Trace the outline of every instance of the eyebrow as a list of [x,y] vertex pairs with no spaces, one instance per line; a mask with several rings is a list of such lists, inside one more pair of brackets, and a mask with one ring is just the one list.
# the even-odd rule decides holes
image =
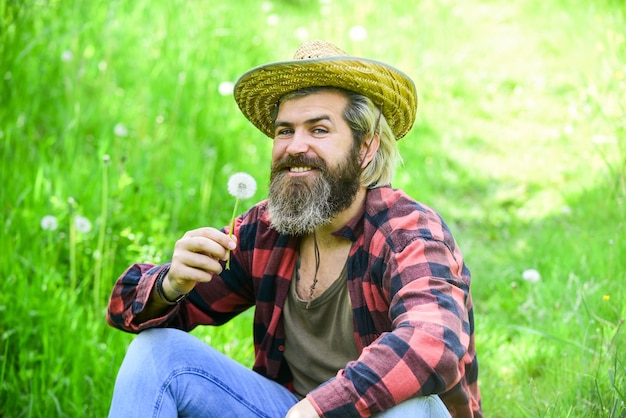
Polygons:
[[[313,125],[321,121],[327,121],[331,123],[332,125],[332,120],[330,116],[326,115],[322,115],[317,117],[316,117],[305,120],[304,123],[306,125]],[[274,125],[276,127],[274,128],[281,127],[293,127],[294,123],[286,121],[276,121]]]

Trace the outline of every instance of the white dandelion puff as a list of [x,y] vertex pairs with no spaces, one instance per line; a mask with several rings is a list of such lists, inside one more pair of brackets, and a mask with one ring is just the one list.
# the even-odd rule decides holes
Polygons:
[[257,187],[255,179],[250,175],[244,172],[234,173],[236,174],[231,175],[228,181],[228,190],[229,194],[230,194],[238,199],[247,199],[253,196],[256,191],[256,187]]
[[40,224],[42,229],[50,231],[55,231],[58,227],[58,220],[55,216],[51,215],[45,215],[41,220]]
[[61,56],[61,60],[65,62],[69,62],[73,60],[73,55],[72,51],[66,50],[62,52]]
[[128,136],[128,129],[123,124],[119,123],[118,123],[115,125],[113,130],[115,135],[119,137],[124,137]]
[[349,31],[349,36],[351,40],[356,41],[364,41],[367,37],[367,31],[363,26],[359,26],[357,25],[358,26],[353,26]]
[[270,26],[277,26],[280,20],[279,16],[275,14],[271,14],[267,16],[266,21],[267,25]]
[[74,226],[77,231],[86,234],[90,232],[92,228],[92,225],[88,218],[78,215],[74,218]]
[[308,39],[309,37],[309,32],[307,28],[305,27],[300,27],[295,30],[295,38],[302,42]]
[[224,81],[219,84],[218,89],[219,94],[223,96],[226,96],[231,95],[234,89],[234,85],[232,82],[228,81]]
[[526,269],[522,274],[522,279],[530,283],[536,283],[540,281],[541,277],[540,273],[535,269]]

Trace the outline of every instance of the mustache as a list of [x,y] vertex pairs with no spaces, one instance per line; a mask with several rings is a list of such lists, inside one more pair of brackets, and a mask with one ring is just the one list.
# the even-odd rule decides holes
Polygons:
[[282,171],[291,167],[297,166],[302,167],[310,167],[325,172],[327,171],[327,165],[323,159],[319,158],[313,158],[307,157],[303,155],[298,155],[294,156],[288,155],[276,161],[272,165],[272,172]]

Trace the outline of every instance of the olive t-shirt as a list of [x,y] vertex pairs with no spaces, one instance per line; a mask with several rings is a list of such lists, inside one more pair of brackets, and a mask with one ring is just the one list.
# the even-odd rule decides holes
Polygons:
[[347,283],[347,271],[345,266],[339,277],[324,293],[312,300],[308,309],[306,308],[307,302],[297,297],[295,273],[283,311],[286,337],[284,355],[293,375],[294,390],[301,399],[310,391],[337,374],[338,370],[343,369],[349,361],[357,359],[359,354],[355,344],[353,318]]

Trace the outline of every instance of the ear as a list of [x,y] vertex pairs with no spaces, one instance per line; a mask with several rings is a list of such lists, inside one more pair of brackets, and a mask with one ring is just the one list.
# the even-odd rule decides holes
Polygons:
[[367,139],[362,143],[360,152],[361,168],[365,168],[369,164],[376,154],[379,148],[380,144],[380,138],[378,134],[375,134],[374,136]]

